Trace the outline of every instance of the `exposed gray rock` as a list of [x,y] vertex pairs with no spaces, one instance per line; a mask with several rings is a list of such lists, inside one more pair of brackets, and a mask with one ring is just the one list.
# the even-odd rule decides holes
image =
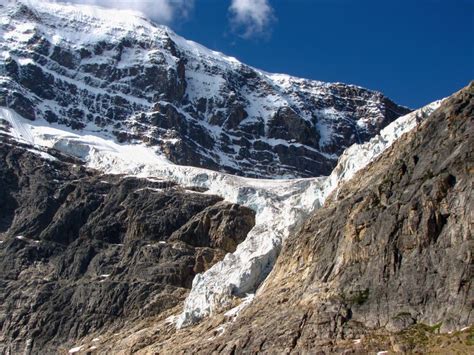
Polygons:
[[205,271],[243,241],[255,222],[255,213],[247,208],[223,202],[220,197],[188,191],[170,182],[114,176],[104,176],[86,169],[78,161],[62,162],[71,159],[50,151],[62,160],[45,160],[3,135],[0,147],[0,223],[0,323],[1,327],[0,352],[19,353],[27,346],[31,353],[55,353],[59,346],[74,345],[74,340],[93,332],[100,333],[102,328],[119,327],[136,319],[155,316],[182,301],[196,273]]

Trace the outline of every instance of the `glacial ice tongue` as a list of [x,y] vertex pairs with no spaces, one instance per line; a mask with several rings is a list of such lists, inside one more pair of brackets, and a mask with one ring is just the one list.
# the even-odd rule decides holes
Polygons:
[[440,106],[441,101],[437,101],[398,119],[381,131],[379,135],[364,144],[354,145],[347,149],[340,158],[338,164],[330,176],[325,178],[306,179],[298,183],[289,181],[286,188],[292,187],[295,191],[278,203],[267,201],[272,206],[263,213],[257,214],[257,224],[243,243],[238,248],[234,254],[228,254],[225,259],[194,279],[192,289],[186,300],[183,313],[178,319],[177,326],[182,327],[196,322],[218,310],[226,308],[233,296],[239,296],[255,291],[271,270],[275,262],[283,242],[295,226],[299,225],[302,220],[316,209],[323,205],[325,200],[341,183],[350,179],[360,170],[374,160],[396,141],[399,137],[413,129],[417,123],[427,117]]
[[340,183],[353,177],[355,173],[366,166],[391,145],[396,139],[416,126],[417,122],[426,117],[440,105],[440,100],[419,110],[399,118],[382,130],[380,134],[365,144],[352,146],[345,151],[331,175],[327,177],[289,180],[271,180],[244,178],[199,168],[174,165],[154,149],[144,145],[118,144],[109,137],[91,127],[87,128],[80,132],[69,130],[63,126],[52,125],[43,120],[30,121],[23,118],[8,108],[0,108],[0,118],[9,122],[11,128],[7,134],[22,142],[31,144],[40,155],[43,147],[54,148],[85,160],[88,166],[112,174],[125,174],[143,177],[159,178],[176,182],[184,186],[198,186],[208,188],[206,193],[219,195],[228,201],[250,207],[256,211],[256,225],[244,242],[240,244],[235,252],[227,255],[224,259],[202,274],[195,276],[190,294],[185,301],[184,310],[177,320],[177,327],[190,325],[216,312],[227,309],[234,297],[243,297],[247,293],[254,293],[272,269],[284,240],[307,216],[322,205],[329,194],[336,189]]

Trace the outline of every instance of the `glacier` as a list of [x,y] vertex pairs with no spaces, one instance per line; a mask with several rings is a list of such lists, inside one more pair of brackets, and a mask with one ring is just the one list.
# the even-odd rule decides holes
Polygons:
[[202,274],[198,274],[194,279],[190,293],[185,302],[183,313],[176,320],[177,327],[182,327],[192,324],[214,313],[227,310],[240,298],[255,292],[271,271],[284,241],[292,231],[309,215],[324,204],[325,199],[333,192],[337,193],[338,186],[376,159],[385,150],[402,135],[412,129],[441,104],[440,100],[400,118],[390,124],[367,143],[353,145],[342,154],[334,171],[327,177],[279,180],[246,178],[200,168],[176,165],[169,161],[158,149],[140,144],[119,144],[92,125],[81,131],[74,131],[58,124],[51,124],[44,120],[29,121],[7,107],[0,108],[0,119],[9,123],[10,129],[6,128],[5,133],[22,143],[30,144],[32,151],[45,157],[50,156],[45,149],[52,148],[81,159],[91,168],[99,170],[105,173],[130,175],[176,182],[185,187],[197,186],[209,189],[205,193],[218,195],[230,202],[240,204],[256,210],[256,225],[234,253],[229,254],[221,261]]

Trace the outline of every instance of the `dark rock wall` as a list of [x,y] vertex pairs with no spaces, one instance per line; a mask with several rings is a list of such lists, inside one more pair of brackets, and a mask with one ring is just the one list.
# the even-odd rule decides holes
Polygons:
[[0,322],[1,329],[0,352],[20,353],[26,348],[35,353],[54,353],[58,346],[74,345],[74,340],[107,327],[119,326],[136,319],[157,315],[182,301],[196,273],[205,271],[243,241],[254,224],[255,212],[240,206],[226,203],[219,197],[184,189],[169,182],[101,175],[83,168],[79,162],[48,161],[3,137],[0,146]]

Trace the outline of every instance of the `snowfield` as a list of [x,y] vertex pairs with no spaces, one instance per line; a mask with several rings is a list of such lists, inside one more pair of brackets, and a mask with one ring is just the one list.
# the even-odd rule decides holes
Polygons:
[[72,131],[63,126],[52,125],[43,120],[29,121],[8,108],[0,108],[0,119],[8,122],[12,128],[6,133],[21,142],[32,145],[31,150],[47,159],[55,159],[45,152],[43,148],[54,148],[64,153],[80,158],[90,167],[106,173],[131,175],[173,181],[185,186],[197,186],[207,188],[207,193],[221,196],[229,202],[244,205],[256,211],[256,225],[234,253],[230,254],[203,274],[199,274],[195,278],[183,312],[175,321],[179,328],[196,322],[214,312],[228,309],[234,297],[246,298],[245,304],[251,303],[246,294],[255,293],[273,267],[283,242],[295,227],[299,225],[306,217],[323,204],[328,195],[336,189],[341,182],[349,180],[355,173],[369,164],[403,134],[414,128],[420,120],[426,117],[440,105],[440,100],[400,118],[381,131],[380,135],[365,144],[350,146],[341,157],[337,166],[330,176],[305,179],[281,180],[270,180],[245,178],[199,168],[175,165],[168,161],[157,149],[140,144],[119,144],[92,125],[81,131]]

